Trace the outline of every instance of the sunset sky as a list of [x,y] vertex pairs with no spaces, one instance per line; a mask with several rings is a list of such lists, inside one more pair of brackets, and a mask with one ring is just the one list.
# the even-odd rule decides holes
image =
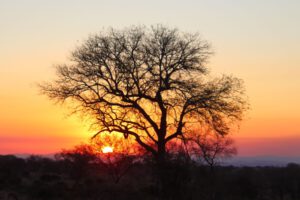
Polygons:
[[36,83],[55,78],[55,71],[53,65],[63,63],[68,60],[71,51],[91,34],[111,26],[117,28],[140,24],[149,25],[160,23],[172,27],[176,27],[183,31],[200,33],[202,37],[210,42],[215,53],[210,60],[209,67],[213,75],[231,74],[244,80],[251,108],[245,115],[245,119],[241,122],[239,131],[233,133],[240,155],[245,156],[265,155],[300,156],[300,11],[300,0],[243,0],[239,1],[233,0],[188,0],[184,1],[166,0],[162,1],[156,0],[149,1],[135,0],[120,1],[86,0],[47,0],[0,0],[0,154],[17,153],[29,153],[42,154],[56,152],[63,148],[67,148],[88,140],[94,133],[88,129],[88,122],[83,121],[76,117],[69,117],[67,109],[50,101],[44,96],[40,95]]

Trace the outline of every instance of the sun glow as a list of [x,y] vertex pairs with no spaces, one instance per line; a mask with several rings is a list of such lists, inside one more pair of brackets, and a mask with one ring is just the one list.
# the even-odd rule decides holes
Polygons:
[[112,153],[113,152],[113,148],[109,146],[105,146],[107,147],[103,147],[102,150],[103,153]]

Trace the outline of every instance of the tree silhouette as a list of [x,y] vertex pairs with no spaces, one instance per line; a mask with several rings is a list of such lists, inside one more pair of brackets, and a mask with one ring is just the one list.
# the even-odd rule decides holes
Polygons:
[[237,150],[235,146],[234,145],[234,140],[227,135],[222,135],[216,134],[216,133],[209,130],[205,130],[204,132],[199,131],[192,131],[185,139],[189,150],[192,155],[193,156],[199,159],[210,167],[211,171],[217,165],[224,159],[229,158],[237,154]]
[[80,182],[84,177],[88,175],[90,166],[92,164],[96,164],[100,166],[102,166],[102,162],[100,158],[98,158],[97,154],[96,154],[91,146],[87,144],[82,144],[77,146],[76,146],[72,149],[68,150],[64,149],[59,153],[55,155],[56,160],[61,160],[65,161],[68,165],[69,171],[72,177],[78,182]]
[[122,30],[111,29],[91,36],[72,52],[70,62],[56,67],[57,76],[56,80],[40,84],[41,91],[51,99],[61,102],[67,101],[75,113],[79,113],[90,118],[94,127],[99,130],[96,135],[109,132],[117,132],[123,134],[125,138],[130,137],[134,138],[137,143],[147,151],[152,153],[159,163],[164,161],[166,156],[166,144],[176,138],[184,135],[188,125],[196,121],[212,128],[219,134],[223,135],[229,132],[231,122],[241,119],[242,113],[246,107],[243,95],[243,88],[240,79],[224,75],[219,78],[210,79],[206,65],[211,53],[210,45],[197,34],[183,33],[178,30],[159,25],[150,28],[133,26]]
[[[115,184],[119,183],[121,179],[125,176],[134,165],[138,159],[137,158],[137,154],[142,154],[137,147],[137,145],[134,145],[132,140],[126,140],[119,135],[111,133],[112,134],[104,134],[98,135],[91,140],[91,145],[98,154],[106,169],[114,182]],[[107,146],[112,147],[113,152],[104,153],[103,148]]]

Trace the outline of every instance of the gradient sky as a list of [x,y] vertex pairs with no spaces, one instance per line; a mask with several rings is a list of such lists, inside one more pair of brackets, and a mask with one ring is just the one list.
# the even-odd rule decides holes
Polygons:
[[142,24],[148,25],[160,23],[178,28],[183,31],[198,32],[212,44],[215,54],[211,59],[209,65],[213,75],[231,74],[244,80],[251,107],[240,127],[239,131],[234,134],[241,155],[300,155],[300,11],[300,0],[243,0],[239,1],[233,0],[188,0],[184,1],[166,0],[162,1],[156,0],[149,1],[135,0],[120,1],[112,0],[108,1],[98,0],[55,0],[0,0],[0,154],[13,153],[52,153],[87,140],[93,134],[85,123],[75,117],[68,117],[68,111],[63,107],[54,104],[45,97],[38,94],[38,90],[35,84],[44,80],[52,80],[55,76],[53,65],[65,62],[68,58],[70,52],[90,34],[110,26],[118,28],[131,25]]

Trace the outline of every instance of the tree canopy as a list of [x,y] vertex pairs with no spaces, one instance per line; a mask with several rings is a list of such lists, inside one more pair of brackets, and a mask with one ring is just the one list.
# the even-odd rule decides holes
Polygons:
[[98,130],[97,134],[116,132],[124,134],[125,139],[129,136],[135,139],[138,144],[155,156],[163,156],[166,152],[166,144],[173,139],[184,136],[186,130],[191,124],[196,122],[204,126],[208,126],[218,134],[224,135],[230,132],[231,123],[241,119],[243,112],[246,108],[246,102],[244,98],[244,91],[241,79],[224,75],[218,78],[210,78],[206,65],[212,53],[209,43],[201,39],[198,34],[185,33],[173,28],[170,28],[160,25],[150,27],[134,26],[119,30],[111,29],[92,35],[71,53],[70,63],[56,66],[57,76],[55,80],[40,84],[41,91],[54,100],[61,102],[66,101],[73,105],[72,110],[92,119]]

